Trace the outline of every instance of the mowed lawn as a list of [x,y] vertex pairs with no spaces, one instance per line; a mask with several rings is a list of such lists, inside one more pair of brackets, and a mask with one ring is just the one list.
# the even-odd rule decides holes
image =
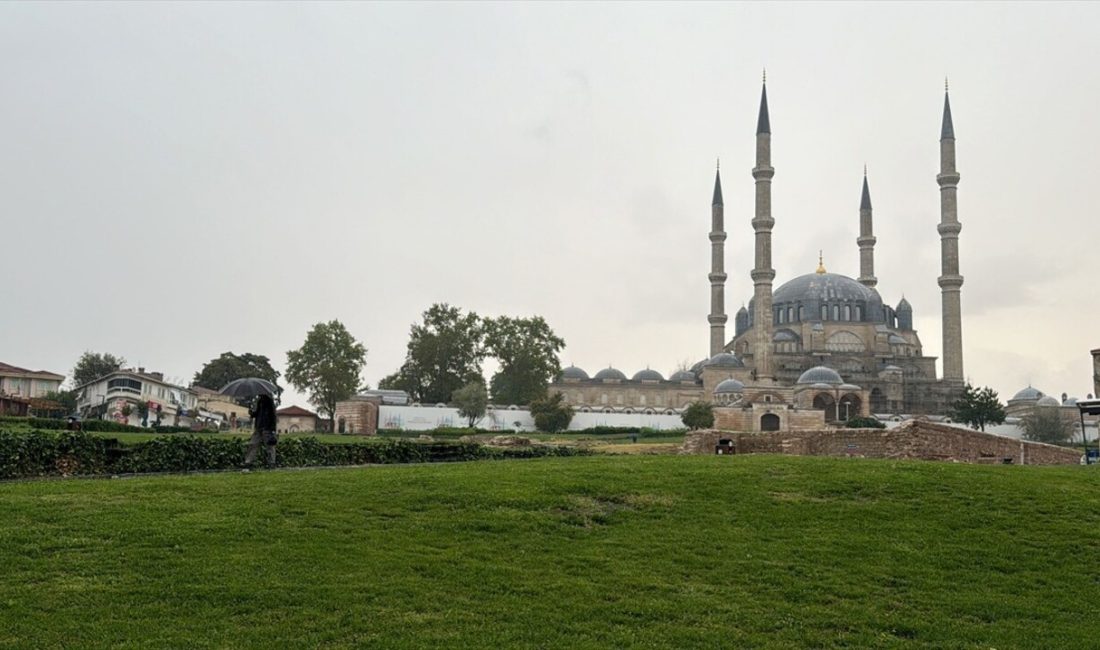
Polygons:
[[113,479],[0,483],[0,647],[591,647],[775,647],[1082,648],[1100,646],[1100,474],[1088,467],[1039,468],[761,456],[729,457],[625,456]]

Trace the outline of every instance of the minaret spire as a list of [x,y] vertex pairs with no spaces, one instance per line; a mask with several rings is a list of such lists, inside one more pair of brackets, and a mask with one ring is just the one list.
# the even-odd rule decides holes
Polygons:
[[716,173],[712,204],[712,228],[709,236],[711,243],[712,267],[708,278],[711,288],[711,309],[708,319],[710,326],[710,357],[724,351],[725,342],[725,325],[727,318],[724,309],[724,286],[727,276],[724,270],[724,243],[726,236],[724,229],[724,209],[719,168],[716,162]]
[[771,181],[774,175],[770,153],[770,121],[768,112],[765,77],[762,90],[756,137],[756,164],[752,171],[755,182],[755,211],[752,223],[755,235],[755,262],[751,275],[754,285],[753,335],[752,339],[753,363],[757,380],[768,384],[774,377],[772,358],[773,323],[772,296],[772,284],[775,274],[772,264],[772,250],[771,237],[774,221],[771,211]]
[[957,212],[957,187],[960,177],[956,168],[954,132],[946,80],[940,145],[941,167],[936,179],[940,187],[941,205],[941,220],[938,226],[941,242],[941,275],[937,280],[941,288],[942,312],[943,380],[961,384],[964,380],[961,325],[961,288],[964,278],[959,272],[958,239],[961,228]]
[[860,218],[860,233],[857,240],[860,256],[860,273],[859,282],[869,288],[874,288],[877,284],[877,279],[874,274],[874,267],[873,252],[876,240],[873,234],[872,209],[867,176],[867,170],[865,165],[859,214]]

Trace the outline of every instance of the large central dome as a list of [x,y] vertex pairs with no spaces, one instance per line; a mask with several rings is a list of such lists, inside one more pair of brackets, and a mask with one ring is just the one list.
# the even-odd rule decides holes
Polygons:
[[875,292],[851,278],[839,274],[829,273],[812,273],[797,277],[781,285],[773,294],[773,304],[795,302],[870,301],[877,297]]

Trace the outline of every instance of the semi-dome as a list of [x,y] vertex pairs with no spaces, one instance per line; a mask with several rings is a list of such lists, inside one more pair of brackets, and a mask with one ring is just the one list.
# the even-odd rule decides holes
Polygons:
[[563,369],[560,375],[562,379],[589,380],[589,375],[582,369],[571,364],[569,367]]
[[599,381],[606,380],[626,380],[625,374],[614,368],[609,366],[608,368],[603,369],[596,373],[594,379]]
[[741,368],[744,367],[743,362],[734,355],[727,352],[722,352],[712,357],[703,364],[707,367]]
[[714,390],[714,394],[742,393],[744,390],[744,384],[736,379],[728,378],[717,385]]
[[1050,395],[1046,395],[1038,400],[1036,403],[1037,406],[1062,406],[1058,399]]
[[834,370],[825,366],[817,366],[809,369],[802,373],[797,382],[799,384],[826,384],[834,386],[839,385],[844,383],[840,375]]
[[798,335],[790,329],[781,329],[776,331],[773,337],[773,342],[797,342],[800,340]]
[[696,380],[695,374],[688,370],[681,370],[674,373],[670,376],[669,381],[674,382],[695,382]]
[[1041,391],[1029,385],[1029,386],[1017,392],[1011,400],[1029,400],[1033,401],[1041,398],[1046,394]]
[[907,345],[908,341],[899,335],[891,333],[888,337],[888,343],[891,345]]
[[648,368],[638,371],[632,378],[633,381],[664,381],[664,377],[657,371]]
[[868,288],[855,280],[843,275],[831,273],[813,273],[796,277],[780,286],[773,294],[773,304],[789,302],[832,301],[870,301],[874,296]]

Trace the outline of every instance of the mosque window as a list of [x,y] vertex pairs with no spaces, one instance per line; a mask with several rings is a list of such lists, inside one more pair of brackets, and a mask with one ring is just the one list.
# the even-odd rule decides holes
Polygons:
[[840,321],[840,314],[839,305],[834,304],[832,307],[832,320],[836,321]]
[[793,317],[794,312],[794,308],[792,307],[788,307],[787,310],[787,322],[793,322],[794,316]]
[[821,305],[821,320],[828,320],[828,307],[825,305]]
[[854,307],[855,319],[857,321],[863,321],[862,314],[862,308],[859,304]]
[[826,350],[832,352],[863,352],[865,347],[861,339],[856,335],[850,332],[844,331],[840,331],[829,337],[826,342]]
[[776,316],[775,321],[778,323],[783,323],[783,312],[782,308],[780,308],[776,310]]
[[843,312],[844,316],[843,320],[847,321],[851,321],[851,309],[850,305],[844,305]]
[[638,397],[639,405],[644,406],[646,405],[646,395],[642,394]]
[[606,393],[602,394],[601,393],[600,402],[602,404],[607,404],[608,402],[608,397]]
[[798,311],[798,320],[801,321],[805,320],[805,313],[804,306],[800,305],[799,304]]

